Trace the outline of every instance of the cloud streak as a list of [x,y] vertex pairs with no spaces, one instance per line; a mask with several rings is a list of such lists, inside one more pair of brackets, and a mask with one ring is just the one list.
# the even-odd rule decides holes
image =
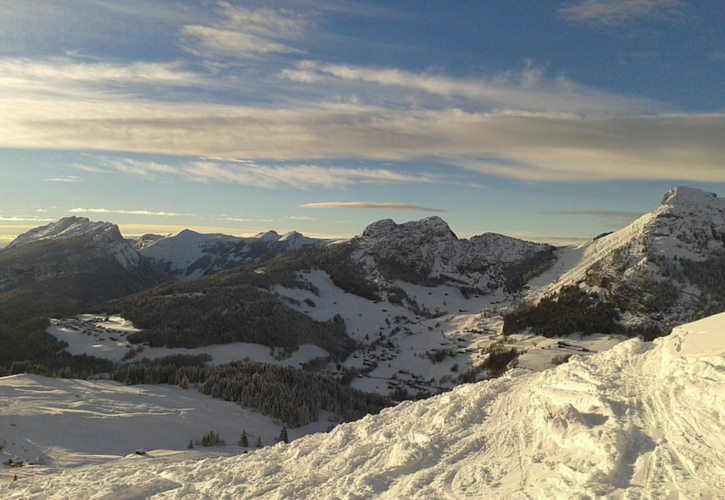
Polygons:
[[568,211],[548,211],[542,212],[547,215],[564,216],[600,217],[603,218],[629,218],[633,219],[639,217],[644,214],[642,212],[611,210],[570,210]]
[[188,25],[183,27],[182,32],[186,45],[186,50],[196,55],[207,58],[244,59],[275,54],[294,54],[303,52],[298,48],[291,46],[289,42],[300,38],[309,26],[309,20],[302,16],[285,10],[261,9],[251,9],[233,5],[227,2],[221,2],[218,7],[222,18],[213,25]]
[[561,8],[558,13],[564,20],[574,23],[609,28],[628,24],[643,18],[671,18],[687,6],[683,0],[580,0]]
[[300,208],[325,209],[380,209],[389,210],[412,211],[435,212],[444,212],[447,210],[412,204],[400,203],[385,203],[358,201],[350,201],[346,202],[338,201],[334,202],[316,202],[299,205]]
[[194,216],[194,214],[159,211],[137,210],[116,209],[96,208],[74,208],[69,210],[69,213],[81,213],[104,214],[117,214],[126,215],[149,216],[171,217],[188,216]]
[[187,181],[209,183],[228,183],[272,189],[284,187],[300,189],[321,188],[327,189],[342,188],[357,184],[431,184],[438,181],[439,177],[424,173],[413,175],[403,174],[390,169],[374,168],[358,168],[324,167],[316,165],[301,165],[297,164],[272,166],[259,164],[253,161],[196,161],[173,166],[130,159],[108,158],[101,157],[97,165],[75,165],[74,168],[93,173],[115,172],[147,178],[157,178],[170,175]]
[[544,71],[529,64],[519,72],[500,73],[489,79],[456,78],[426,73],[415,73],[392,68],[365,67],[335,64],[323,64],[312,61],[302,61],[293,69],[286,69],[281,72],[282,77],[298,83],[317,84],[348,83],[352,82],[417,91],[446,98],[461,97],[479,104],[494,108],[524,110],[542,112],[590,113],[611,114],[615,112],[631,114],[652,111],[662,106],[646,99],[623,96],[584,87],[562,76],[555,78],[546,78]]

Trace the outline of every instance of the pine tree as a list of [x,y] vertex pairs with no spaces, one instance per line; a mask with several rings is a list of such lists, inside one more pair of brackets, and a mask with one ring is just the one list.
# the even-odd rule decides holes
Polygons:
[[249,445],[248,438],[245,430],[243,430],[240,437],[239,442],[238,441],[239,446],[247,448]]
[[189,380],[187,376],[185,375],[184,375],[181,380],[179,384],[182,389],[188,389],[189,385]]
[[286,426],[283,426],[280,432],[278,439],[278,441],[283,441],[281,442],[288,443],[289,441],[288,434]]
[[261,436],[259,436],[256,442],[256,447],[258,448],[262,448],[263,446],[262,440]]
[[193,444],[193,440],[190,440],[188,445],[187,448],[188,449],[192,449],[194,448]]

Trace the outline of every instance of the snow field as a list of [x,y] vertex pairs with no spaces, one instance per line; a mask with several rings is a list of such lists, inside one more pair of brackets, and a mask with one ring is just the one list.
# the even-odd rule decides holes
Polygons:
[[[192,349],[182,348],[154,347],[130,343],[126,338],[129,334],[139,331],[132,323],[119,316],[108,317],[84,314],[75,318],[59,319],[52,319],[48,332],[56,338],[68,344],[67,351],[74,355],[86,354],[116,362],[129,361],[151,360],[173,355],[191,355],[208,354],[212,359],[212,364],[223,364],[235,361],[247,360],[296,367],[315,358],[327,356],[327,351],[313,344],[303,344],[289,357],[274,356],[272,348],[259,344],[237,342],[226,344],[211,345]],[[140,347],[144,349],[131,358],[124,358],[128,353]]]
[[[0,466],[0,482],[16,473],[23,478],[76,466],[116,460],[133,452],[137,449],[185,451],[190,440],[200,440],[202,436],[212,430],[217,430],[228,445],[214,448],[194,447],[198,456],[206,456],[206,452],[236,454],[243,450],[236,444],[243,429],[247,432],[251,447],[260,436],[266,446],[274,443],[283,425],[271,418],[233,403],[214,399],[201,393],[193,387],[186,390],[174,386],[160,385],[145,385],[127,386],[114,382],[55,379],[34,375],[17,375],[0,378],[0,443],[5,443],[0,455],[2,462],[19,459],[25,462],[43,462],[45,466],[10,468]],[[330,425],[325,414],[319,421],[299,428],[288,430],[291,440],[312,432],[324,431]]]
[[340,425],[328,434],[317,434],[240,457],[184,462],[123,461],[110,465],[82,468],[0,488],[0,494],[13,499],[42,495],[69,497],[93,491],[96,498],[108,498],[129,486],[130,497],[177,498],[559,498],[586,497],[641,498],[720,498],[725,488],[725,440],[722,433],[725,416],[725,313],[676,329],[671,336],[648,343],[633,339],[593,356],[573,358],[569,363],[538,374],[518,369],[496,380],[461,386],[448,393],[414,403],[409,402],[349,424]]

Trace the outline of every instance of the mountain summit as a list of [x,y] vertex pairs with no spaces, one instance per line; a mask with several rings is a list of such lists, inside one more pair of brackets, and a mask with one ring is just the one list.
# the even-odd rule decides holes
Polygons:
[[[560,333],[562,328],[582,329],[580,319],[565,314],[563,303],[569,302],[584,315],[594,316],[593,306],[602,311],[603,304],[610,309],[609,315],[619,318],[619,325],[646,336],[666,333],[675,325],[721,311],[725,306],[722,290],[725,285],[725,200],[700,189],[679,186],[669,190],[656,210],[643,215],[626,227],[581,246],[559,251],[557,264],[534,281],[534,290],[530,298],[535,302],[542,301],[537,311],[550,311],[534,320],[521,317],[508,323],[514,330],[524,325],[533,325]],[[597,331],[618,328],[615,323],[596,322]],[[561,306],[557,314],[551,301]]]
[[121,234],[117,225],[106,222],[96,222],[80,217],[67,217],[55,222],[29,231],[19,236],[0,253],[0,292],[17,289],[27,292],[33,290],[41,295],[48,294],[54,297],[64,297],[83,302],[95,303],[136,292],[168,281],[169,277],[144,259]]

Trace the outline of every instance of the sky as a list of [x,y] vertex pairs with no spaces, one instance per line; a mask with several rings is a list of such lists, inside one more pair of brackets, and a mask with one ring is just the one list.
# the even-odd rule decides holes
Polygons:
[[0,0],[0,246],[32,227],[72,215],[118,223],[126,236],[173,233],[182,229],[244,235],[271,229],[332,237],[357,235],[371,222],[388,217],[400,222],[438,214],[461,237],[491,231],[538,241],[568,244],[619,228],[658,205],[664,191],[675,185],[688,185],[725,195],[725,3],[720,0],[466,0],[366,1],[344,0],[245,1],[201,0]]

